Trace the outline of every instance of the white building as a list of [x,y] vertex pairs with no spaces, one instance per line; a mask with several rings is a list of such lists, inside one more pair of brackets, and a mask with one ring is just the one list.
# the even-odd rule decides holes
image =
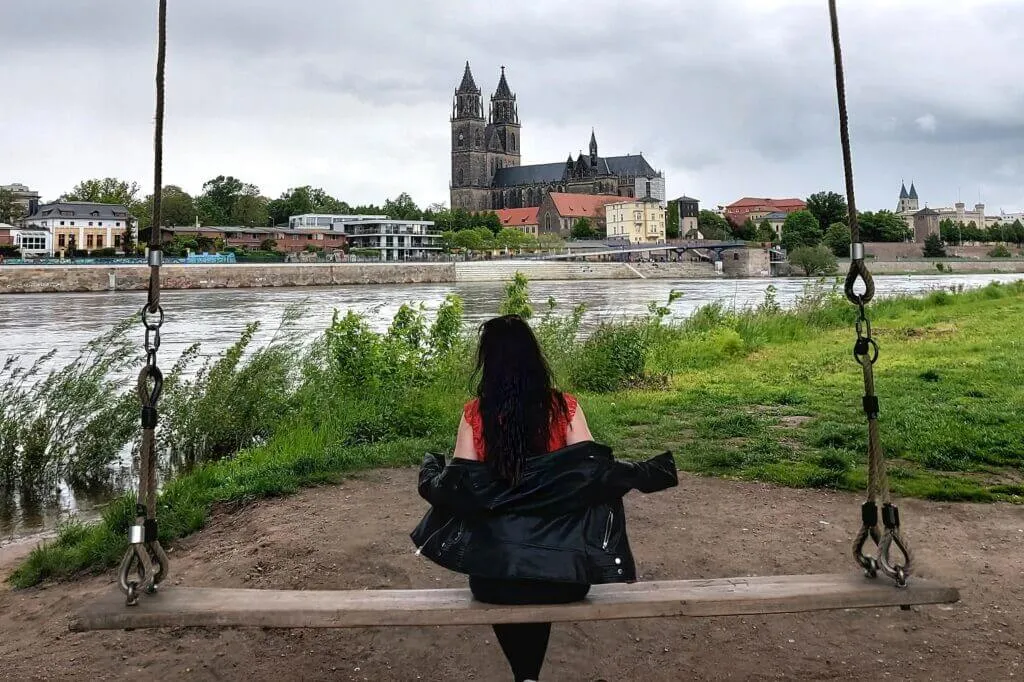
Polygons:
[[606,234],[609,239],[625,239],[632,243],[658,243],[666,241],[666,210],[656,197],[646,197],[641,199],[605,204],[605,214]]
[[289,229],[305,228],[306,229],[320,229],[329,230],[335,221],[358,219],[386,219],[388,216],[380,215],[357,215],[335,214],[301,214],[303,215],[290,216],[288,225]]
[[42,257],[48,257],[53,255],[52,233],[48,229],[42,228],[12,228],[10,234],[13,245],[19,249],[23,258]]
[[384,216],[371,216],[350,215],[335,217],[330,229],[344,234],[350,247],[350,254],[352,249],[366,249],[378,251],[380,261],[432,260],[436,258],[442,253],[442,238],[440,230],[434,230],[434,221],[418,221],[394,220]]
[[106,248],[121,248],[121,242],[126,230],[131,229],[132,217],[127,208],[122,205],[67,201],[50,203],[39,206],[36,212],[18,222],[24,227],[45,229],[55,236],[56,242],[52,248],[62,252],[74,245],[75,250],[90,251]]

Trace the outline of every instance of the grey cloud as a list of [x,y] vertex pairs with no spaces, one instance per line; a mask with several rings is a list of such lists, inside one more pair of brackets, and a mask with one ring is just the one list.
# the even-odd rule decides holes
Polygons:
[[[506,64],[510,86],[518,92],[525,144],[564,129],[567,137],[524,162],[556,161],[585,144],[591,125],[608,153],[642,150],[656,167],[665,168],[672,193],[674,176],[693,178],[707,202],[729,201],[742,193],[804,195],[826,184],[841,188],[832,63],[825,3],[800,0],[726,0],[707,2],[593,0],[583,6],[572,0],[522,0],[517,2],[381,0],[371,3],[325,0],[173,0],[171,10],[169,131],[184,130],[213,148],[233,122],[273,129],[289,125],[338,130],[336,138],[307,148],[301,140],[253,140],[266,156],[267,194],[303,182],[301,157],[325,152],[390,164],[394,171],[358,185],[379,187],[370,201],[408,188],[422,202],[445,199],[448,170],[446,112],[466,58],[486,98],[497,84],[499,65]],[[1024,24],[1024,7],[1009,0],[943,6],[911,2],[894,7],[884,0],[841,1],[852,126],[862,206],[890,205],[893,182],[918,172],[935,192],[947,195],[969,179],[1009,202],[1022,199],[1020,165],[1006,162],[1022,155],[1024,96],[1013,54]],[[108,121],[90,120],[100,140],[116,136],[126,120],[149,121],[156,2],[36,0],[5,5],[0,30],[0,60],[23,66],[19,89],[59,77],[73,95],[106,90],[126,97],[125,106]],[[371,117],[392,118],[431,142],[407,147],[357,133]],[[21,157],[7,171],[10,144],[0,136],[1,171],[43,186],[52,170]],[[0,125],[32,128],[35,116],[26,102],[0,110]],[[42,148],[80,143],[50,129],[34,131]],[[222,169],[212,167],[200,176],[174,179],[193,188]],[[923,131],[914,121],[929,113],[937,120],[934,132]],[[403,175],[413,165],[433,172]],[[75,173],[93,174],[84,162]],[[111,58],[126,66],[111,69]]]

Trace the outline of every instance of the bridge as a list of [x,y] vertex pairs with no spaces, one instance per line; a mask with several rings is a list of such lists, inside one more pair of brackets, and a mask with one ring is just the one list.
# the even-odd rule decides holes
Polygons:
[[567,253],[533,257],[531,260],[568,260],[593,257],[618,256],[659,252],[674,252],[679,259],[686,251],[710,252],[715,255],[708,260],[720,261],[722,252],[731,249],[748,249],[748,243],[744,241],[689,240],[685,241],[653,245],[649,244],[634,244],[610,242],[567,243]]

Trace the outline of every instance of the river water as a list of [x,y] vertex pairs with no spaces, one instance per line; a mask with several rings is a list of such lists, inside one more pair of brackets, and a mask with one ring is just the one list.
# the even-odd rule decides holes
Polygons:
[[[325,330],[335,310],[360,312],[376,329],[384,329],[402,303],[424,304],[429,318],[448,293],[461,295],[468,323],[476,323],[496,314],[504,293],[503,283],[475,283],[366,286],[362,285],[322,288],[209,290],[172,291],[163,293],[162,302],[166,315],[160,356],[168,367],[187,346],[201,341],[203,353],[217,352],[237,340],[245,325],[256,320],[262,324],[256,342],[268,339],[279,326],[284,311],[291,306],[302,306],[302,314],[293,328],[311,337]],[[0,296],[0,364],[9,356],[17,356],[22,363],[29,363],[55,348],[54,365],[73,360],[86,342],[138,311],[146,298],[143,292],[107,292],[84,294],[37,294]],[[760,303],[768,286],[775,286],[778,303],[790,306],[814,280],[781,278],[773,279],[685,280],[615,280],[530,283],[531,298],[538,308],[552,296],[564,312],[579,302],[587,305],[586,324],[643,314],[651,300],[664,304],[673,288],[684,295],[672,305],[673,317],[685,317],[699,306],[715,301],[740,308]],[[63,489],[57,507],[26,510],[11,502],[0,501],[0,540],[41,530],[74,512],[86,515],[111,494],[110,490],[74,494]],[[1021,274],[970,275],[876,276],[877,296],[924,292],[938,288],[982,286],[993,281],[1007,282],[1024,278]],[[141,327],[132,332],[141,340]]]

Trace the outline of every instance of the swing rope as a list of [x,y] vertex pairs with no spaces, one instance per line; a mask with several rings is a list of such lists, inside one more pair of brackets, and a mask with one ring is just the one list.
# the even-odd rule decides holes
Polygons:
[[160,330],[164,321],[164,312],[160,304],[160,268],[162,264],[162,248],[160,236],[162,188],[162,168],[167,0],[159,0],[158,37],[158,50],[156,74],[156,105],[154,147],[154,186],[152,220],[150,227],[147,261],[150,268],[150,276],[147,300],[140,314],[145,331],[144,346],[147,361],[138,375],[137,391],[141,406],[142,436],[139,463],[139,480],[135,523],[129,530],[130,545],[121,563],[119,574],[119,582],[129,606],[138,603],[140,589],[152,593],[167,576],[170,561],[159,542],[156,515],[157,472],[155,433],[158,420],[157,406],[163,386],[163,375],[157,364],[157,355],[160,345]]
[[[871,326],[865,307],[873,299],[875,288],[872,276],[865,262],[865,252],[859,229],[855,198],[844,75],[840,42],[836,0],[829,0],[829,4],[844,172],[848,207],[848,218],[851,235],[851,261],[844,287],[846,298],[858,308],[853,356],[863,371],[864,390],[863,407],[868,423],[868,480],[866,501],[862,506],[862,527],[853,544],[853,556],[869,577],[875,577],[880,570],[894,580],[898,586],[905,586],[912,562],[911,552],[901,533],[898,509],[891,501],[885,458],[881,445],[878,426],[879,402],[875,393],[873,367],[879,356],[879,347],[872,335]],[[864,549],[869,537],[878,549],[876,556],[869,556]],[[891,553],[894,544],[902,555],[902,561],[894,562]],[[884,533],[879,530],[878,500],[882,501],[882,522]],[[864,293],[854,291],[857,280],[863,282]]]

